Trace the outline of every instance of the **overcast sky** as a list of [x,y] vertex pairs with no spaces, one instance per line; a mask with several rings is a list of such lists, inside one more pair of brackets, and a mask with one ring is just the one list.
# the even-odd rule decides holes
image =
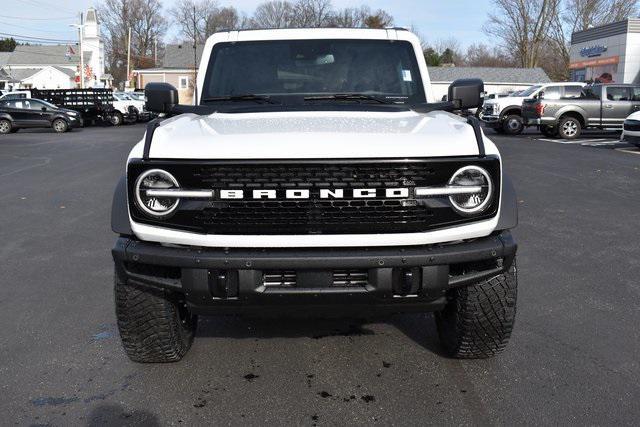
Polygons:
[[[359,6],[364,4],[374,9],[382,8],[394,15],[396,26],[414,26],[427,41],[433,42],[439,39],[444,39],[454,36],[465,46],[480,41],[487,42],[487,37],[480,31],[490,9],[490,0],[444,0],[333,0],[334,8]],[[0,38],[7,34],[65,40],[74,40],[78,37],[76,31],[68,25],[78,21],[77,14],[92,5],[100,4],[100,0],[0,0],[3,6],[0,11]],[[218,0],[218,4],[222,6],[233,5],[240,11],[249,15],[262,0]],[[175,39],[177,32],[173,29],[168,32],[166,42]],[[165,11],[171,7],[174,0],[161,0]]]

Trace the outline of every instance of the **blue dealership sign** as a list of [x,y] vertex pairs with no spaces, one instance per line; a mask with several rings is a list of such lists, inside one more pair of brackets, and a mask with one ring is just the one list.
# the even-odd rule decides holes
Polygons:
[[581,49],[579,54],[583,57],[593,57],[600,56],[600,55],[608,50],[607,46],[601,45],[593,45],[595,46],[586,47]]

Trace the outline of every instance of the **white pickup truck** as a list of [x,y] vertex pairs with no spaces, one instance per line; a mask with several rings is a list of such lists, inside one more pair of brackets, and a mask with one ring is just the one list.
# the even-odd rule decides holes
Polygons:
[[499,150],[483,133],[476,117],[455,114],[482,105],[483,82],[473,78],[452,83],[447,102],[433,102],[429,77],[418,37],[403,29],[283,29],[215,33],[206,43],[198,73],[195,105],[179,105],[177,90],[164,82],[146,85],[147,108],[162,115],[148,124],[145,137],[133,148],[115,192],[112,209],[112,230],[119,235],[114,248],[116,312],[123,346],[130,359],[140,362],[178,361],[191,346],[199,315],[244,314],[267,316],[368,316],[391,313],[434,312],[443,348],[454,358],[490,358],[505,348],[514,324],[517,292],[516,245],[509,231],[518,224],[515,192],[504,171]]

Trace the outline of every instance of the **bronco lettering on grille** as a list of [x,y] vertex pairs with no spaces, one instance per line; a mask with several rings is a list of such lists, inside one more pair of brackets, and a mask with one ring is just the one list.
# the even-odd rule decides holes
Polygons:
[[246,190],[230,190],[228,189],[220,190],[218,194],[214,194],[214,198],[225,199],[307,199],[311,198],[328,199],[357,198],[409,198],[409,188],[384,188],[380,189],[372,188],[357,188],[355,189],[321,189],[317,190],[301,189],[288,189],[284,190],[266,189]]

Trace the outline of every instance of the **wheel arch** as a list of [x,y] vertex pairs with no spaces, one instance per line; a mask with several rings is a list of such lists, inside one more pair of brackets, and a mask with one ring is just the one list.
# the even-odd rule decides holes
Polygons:
[[558,123],[565,117],[572,117],[577,119],[580,123],[583,128],[587,126],[586,115],[583,110],[582,112],[578,110],[572,109],[563,109],[559,111],[557,115],[557,119]]
[[506,108],[500,113],[500,117],[501,121],[503,119],[509,115],[515,114],[519,116],[522,116],[522,112],[521,107],[517,106],[511,106]]

